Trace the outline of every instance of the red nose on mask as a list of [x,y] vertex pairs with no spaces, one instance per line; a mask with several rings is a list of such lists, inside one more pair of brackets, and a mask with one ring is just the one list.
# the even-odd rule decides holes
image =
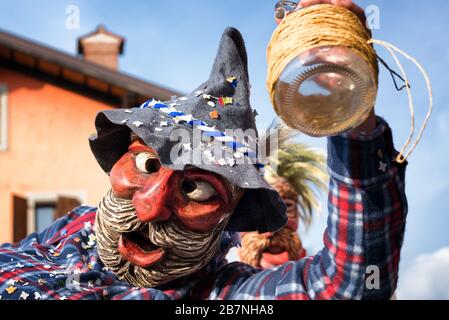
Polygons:
[[162,167],[158,172],[154,174],[146,181],[145,185],[134,193],[133,200],[138,219],[144,223],[168,220],[171,216],[174,210],[174,205],[175,193],[179,191],[180,178],[178,172]]

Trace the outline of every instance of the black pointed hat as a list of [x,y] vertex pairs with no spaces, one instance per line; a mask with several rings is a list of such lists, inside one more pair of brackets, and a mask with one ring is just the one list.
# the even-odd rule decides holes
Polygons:
[[[256,132],[255,111],[251,108],[249,98],[249,85],[246,50],[243,39],[239,31],[233,28],[227,28],[223,34],[209,80],[196,89],[188,96],[166,102],[150,101],[137,108],[102,111],[98,114],[95,122],[97,134],[90,139],[90,146],[97,160],[104,171],[108,174],[116,162],[126,153],[130,143],[131,131],[158,153],[162,165],[174,170],[184,170],[189,163],[172,161],[170,154],[180,143],[170,138],[174,130],[182,128],[192,134],[194,128],[202,130],[210,139],[217,139],[221,141],[236,154],[242,149],[242,141],[230,141],[223,132],[229,129],[240,129],[244,131],[252,129]],[[262,176],[261,167],[256,158],[241,164],[229,163],[229,161],[190,164],[200,169],[218,174],[231,183],[245,190],[245,194],[240,201],[227,227],[228,231],[244,232],[248,231],[271,232],[281,229],[287,222],[285,206],[277,192],[272,189]],[[251,149],[241,153],[246,157],[255,157]]]

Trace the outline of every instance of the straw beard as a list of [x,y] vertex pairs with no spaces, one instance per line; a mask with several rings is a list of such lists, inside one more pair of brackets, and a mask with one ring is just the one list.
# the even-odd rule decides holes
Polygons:
[[[210,233],[196,233],[188,230],[174,217],[167,221],[152,223],[143,223],[138,220],[132,200],[121,199],[115,196],[110,190],[99,205],[96,217],[96,234],[100,259],[120,280],[124,280],[134,286],[149,288],[156,287],[174,280],[191,274],[201,269],[208,264],[217,252],[219,248],[222,233],[231,215],[227,214],[223,220]],[[118,245],[121,234],[140,231],[146,234],[151,244],[165,250],[165,257],[154,265],[148,268],[142,268],[127,261],[119,252]]]
[[298,261],[303,250],[302,244],[297,233],[294,231],[287,228],[284,228],[275,233],[272,237],[268,238],[256,232],[247,233],[243,234],[241,241],[242,245],[239,254],[242,261],[255,267],[261,267],[260,263],[264,252],[271,247],[275,247],[280,248],[288,253],[290,261]]

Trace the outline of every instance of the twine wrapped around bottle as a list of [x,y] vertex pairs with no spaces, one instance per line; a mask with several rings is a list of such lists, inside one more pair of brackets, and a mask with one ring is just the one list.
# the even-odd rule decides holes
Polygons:
[[[297,10],[287,15],[274,32],[267,49],[267,56],[268,70],[266,83],[272,103],[276,112],[280,114],[279,106],[275,104],[276,85],[283,71],[294,58],[314,48],[329,46],[350,48],[361,56],[372,68],[377,86],[379,70],[377,56],[372,44],[377,44],[386,48],[393,56],[401,71],[406,83],[412,122],[410,136],[397,159],[400,163],[405,162],[407,157],[412,153],[421,138],[432,112],[433,105],[430,81],[423,67],[414,59],[392,45],[382,41],[372,39],[368,31],[358,17],[352,12],[342,7],[325,4],[319,4]],[[429,91],[429,111],[416,141],[409,152],[404,156],[405,150],[410,144],[414,134],[415,125],[413,101],[407,76],[401,64],[395,56],[394,51],[399,53],[416,64],[424,77]]]
[[269,91],[272,102],[274,103],[275,86],[278,79],[284,69],[291,60],[302,53],[314,48],[325,46],[342,46],[350,48],[357,52],[370,64],[377,75],[378,73],[378,66],[375,49],[368,43],[371,37],[357,16],[352,12],[342,7],[332,5],[322,4],[307,7],[289,14],[280,24],[273,34],[267,50],[268,68],[267,86]]

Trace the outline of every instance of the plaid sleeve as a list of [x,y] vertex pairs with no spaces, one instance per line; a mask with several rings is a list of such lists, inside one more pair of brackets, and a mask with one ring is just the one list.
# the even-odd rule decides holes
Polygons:
[[224,278],[237,279],[238,286],[225,280],[219,285],[222,289],[215,297],[224,299],[390,299],[396,289],[400,251],[403,240],[407,210],[407,202],[404,190],[405,168],[407,164],[401,165],[393,161],[397,153],[394,149],[391,130],[385,121],[379,118],[378,127],[372,135],[352,137],[345,135],[329,138],[328,145],[328,165],[330,174],[329,209],[328,225],[324,235],[324,248],[316,255],[297,262],[291,262],[275,269],[255,273],[246,272],[244,277],[233,277],[233,268],[226,270]]

